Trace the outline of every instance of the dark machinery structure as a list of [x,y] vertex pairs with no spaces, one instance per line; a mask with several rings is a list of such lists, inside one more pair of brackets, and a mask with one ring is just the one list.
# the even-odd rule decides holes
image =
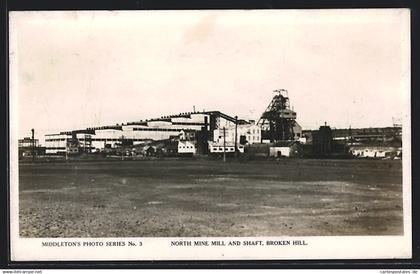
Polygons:
[[262,115],[257,124],[261,127],[262,131],[262,140],[270,140],[270,142],[274,142],[282,140],[294,140],[294,135],[293,128],[296,122],[296,113],[290,108],[290,104],[287,90],[283,89],[275,90],[274,91],[276,94],[265,111]]
[[319,130],[315,132],[312,136],[312,141],[313,153],[318,156],[325,156],[332,153],[334,145],[333,136],[333,134],[331,128],[325,124],[324,126],[320,126]]

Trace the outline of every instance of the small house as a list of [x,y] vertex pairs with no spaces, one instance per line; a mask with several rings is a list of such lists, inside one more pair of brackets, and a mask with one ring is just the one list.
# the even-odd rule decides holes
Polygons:
[[303,154],[303,148],[301,144],[297,141],[278,141],[275,143],[270,147],[269,156],[272,157],[301,157]]

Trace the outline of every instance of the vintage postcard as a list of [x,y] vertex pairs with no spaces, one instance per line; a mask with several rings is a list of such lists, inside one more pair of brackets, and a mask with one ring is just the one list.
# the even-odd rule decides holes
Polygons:
[[410,29],[410,11],[406,9],[347,9],[334,10],[54,11],[18,11],[9,13],[11,248],[12,260],[198,260],[411,258]]

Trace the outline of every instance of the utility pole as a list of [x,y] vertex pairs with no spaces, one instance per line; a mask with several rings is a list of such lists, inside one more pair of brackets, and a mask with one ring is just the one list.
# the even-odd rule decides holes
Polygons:
[[67,163],[68,160],[68,152],[69,144],[68,139],[66,134],[65,143],[66,141],[65,148],[65,159]]
[[223,161],[226,162],[226,136],[225,127],[223,127]]
[[235,147],[234,152],[235,150],[234,154],[235,152],[235,158],[239,157],[238,156],[237,141],[237,128],[238,120],[238,116],[235,116]]
[[31,147],[34,148],[35,146],[34,134],[34,130],[32,127],[31,132]]
[[31,132],[31,151],[30,149],[32,156],[32,160],[34,160],[35,156],[35,143],[34,134],[34,130],[32,127]]
[[349,140],[350,140],[354,139],[352,137],[352,133],[351,124],[349,127]]
[[122,155],[122,162],[124,159],[124,153],[125,155],[124,146],[124,137],[122,134],[121,141]]

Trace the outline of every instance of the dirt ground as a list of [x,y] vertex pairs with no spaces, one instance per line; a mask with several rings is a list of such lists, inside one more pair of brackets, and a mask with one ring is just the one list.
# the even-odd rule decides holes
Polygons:
[[366,160],[331,160],[283,159],[279,161],[256,161],[240,162],[231,160],[225,163],[218,159],[161,159],[161,160],[51,163],[19,164],[19,203],[20,233],[21,237],[121,237],[272,236],[376,235],[399,235],[403,233],[402,186],[402,172],[401,161]]

